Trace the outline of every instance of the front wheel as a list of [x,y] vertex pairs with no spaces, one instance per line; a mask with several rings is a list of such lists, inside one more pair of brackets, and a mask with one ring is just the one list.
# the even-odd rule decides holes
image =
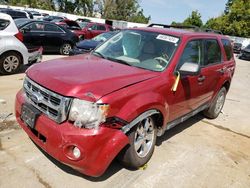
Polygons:
[[156,139],[156,127],[154,121],[152,117],[147,117],[140,122],[134,127],[132,129],[128,136],[130,141],[130,145],[123,150],[119,157],[119,160],[126,166],[132,168],[138,168],[142,166],[147,163],[150,159],[153,153],[155,145]]
[[60,50],[61,55],[69,55],[70,52],[72,48],[72,45],[68,43],[64,43],[61,47]]
[[205,116],[211,119],[213,119],[217,118],[221,111],[223,107],[225,102],[226,96],[227,91],[225,87],[222,87],[213,101],[208,109],[204,110],[203,113]]
[[18,72],[22,63],[22,59],[18,53],[14,52],[8,52],[4,54],[0,57],[0,72],[3,74],[7,75],[12,74]]

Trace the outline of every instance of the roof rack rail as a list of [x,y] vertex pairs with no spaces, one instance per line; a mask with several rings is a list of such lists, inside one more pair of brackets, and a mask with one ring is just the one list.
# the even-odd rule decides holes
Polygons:
[[223,35],[223,33],[221,31],[217,30],[215,30],[207,28],[203,29],[196,26],[179,25],[173,25],[157,24],[153,23],[147,26],[150,27],[154,27],[156,26],[164,28],[169,28],[184,29],[191,30],[195,32],[203,32],[214,33]]
[[219,30],[215,30],[207,28],[203,29],[204,33],[205,32],[215,33],[223,35],[223,33]]
[[170,28],[185,29],[192,29],[194,31],[200,31],[200,28],[196,26],[192,26],[180,25],[172,25],[158,24],[153,23],[151,24],[147,27],[152,27],[156,26],[166,28]]

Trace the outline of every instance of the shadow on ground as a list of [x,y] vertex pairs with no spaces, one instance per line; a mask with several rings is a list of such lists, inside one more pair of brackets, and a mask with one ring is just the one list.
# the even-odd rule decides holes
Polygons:
[[[116,160],[113,161],[103,175],[99,177],[90,177],[82,174],[68,166],[67,166],[56,160],[46,153],[38,146],[36,145],[41,152],[51,161],[58,167],[67,173],[86,179],[93,182],[101,182],[106,180],[118,172],[125,167],[124,167]],[[199,114],[195,116],[180,124],[168,131],[166,131],[164,135],[160,137],[157,138],[156,146],[160,146],[163,142],[180,133],[194,124],[200,121],[204,118],[202,115]],[[128,169],[131,170],[133,169]]]

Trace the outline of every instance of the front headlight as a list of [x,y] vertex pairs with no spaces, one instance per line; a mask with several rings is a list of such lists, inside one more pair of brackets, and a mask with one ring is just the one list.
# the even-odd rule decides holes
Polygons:
[[74,125],[81,128],[82,127],[89,129],[98,128],[100,124],[106,120],[107,112],[108,114],[109,105],[103,104],[99,104],[91,102],[78,99],[74,99],[72,103],[69,115],[69,120],[74,122]]

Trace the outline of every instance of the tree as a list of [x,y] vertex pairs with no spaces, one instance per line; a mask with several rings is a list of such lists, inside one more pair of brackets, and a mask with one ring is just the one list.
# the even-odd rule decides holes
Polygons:
[[205,26],[212,29],[220,30],[225,34],[235,36],[246,37],[250,37],[250,5],[249,0],[229,0],[226,5],[226,7],[224,12],[225,13],[220,16],[216,18],[212,18],[208,20]]
[[184,20],[183,25],[191,26],[195,26],[200,27],[203,25],[201,18],[201,14],[196,10],[197,11],[192,11],[191,15],[187,18]]

